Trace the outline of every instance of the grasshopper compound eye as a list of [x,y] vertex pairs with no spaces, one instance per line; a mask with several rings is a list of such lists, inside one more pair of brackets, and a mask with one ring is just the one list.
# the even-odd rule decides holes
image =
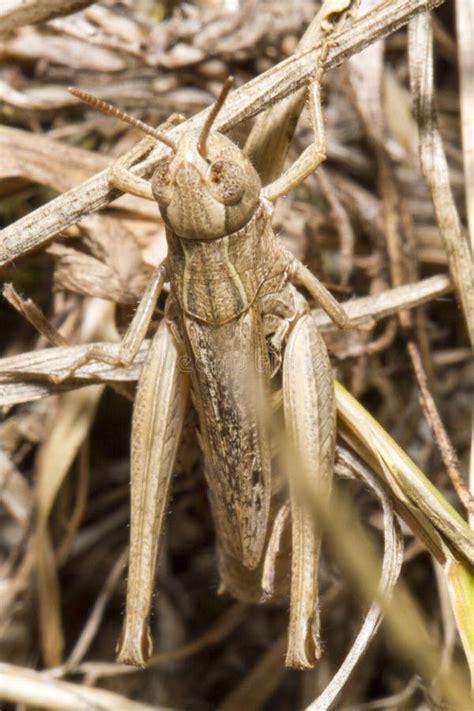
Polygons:
[[209,188],[211,193],[217,200],[225,205],[236,205],[243,197],[245,190],[245,174],[241,167],[234,161],[222,160],[217,160],[210,166],[208,174]]

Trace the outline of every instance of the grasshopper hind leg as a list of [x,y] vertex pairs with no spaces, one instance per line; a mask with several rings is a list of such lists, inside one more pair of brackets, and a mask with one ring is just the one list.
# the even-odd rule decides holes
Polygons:
[[118,661],[143,667],[151,653],[151,639],[148,620],[152,598],[157,558],[168,507],[173,470],[188,400],[188,376],[182,370],[180,361],[181,353],[167,323],[163,319],[154,337],[139,381],[133,416],[131,466],[131,511],[130,544],[127,597],[125,619],[121,637],[118,647]]
[[[285,433],[282,457],[288,471],[290,504],[291,550],[290,617],[286,666],[302,669],[312,668],[320,655],[319,629],[318,588],[317,578],[321,545],[321,533],[308,503],[308,491],[327,499],[330,493],[335,451],[335,409],[332,371],[325,344],[310,313],[307,302],[290,282],[282,290],[263,296],[259,302],[268,346],[275,366],[276,386],[282,388]],[[268,568],[272,569],[271,557],[267,552]]]
[[283,397],[285,424],[288,440],[289,484],[291,508],[292,564],[291,576],[289,636],[286,663],[290,667],[304,669],[313,667],[320,655],[319,628],[318,588],[317,578],[321,545],[321,535],[315,516],[308,503],[308,490],[327,500],[330,493],[334,462],[336,428],[334,390],[331,366],[324,342],[311,315],[307,314],[300,318],[290,332],[285,350],[283,362]]

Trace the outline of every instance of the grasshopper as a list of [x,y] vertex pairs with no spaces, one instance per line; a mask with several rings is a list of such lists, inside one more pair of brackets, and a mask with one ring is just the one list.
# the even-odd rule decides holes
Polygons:
[[[126,611],[118,652],[118,661],[144,666],[152,651],[149,617],[157,557],[169,499],[172,475],[185,415],[190,399],[196,408],[218,551],[219,571],[223,586],[233,591],[236,572],[269,571],[282,528],[290,517],[292,550],[289,635],[286,664],[297,669],[312,668],[320,654],[317,574],[321,538],[312,513],[289,481],[290,508],[284,505],[271,526],[272,468],[272,441],[264,404],[277,383],[282,390],[285,430],[306,471],[311,472],[323,497],[330,493],[335,447],[335,412],[332,373],[327,351],[300,288],[306,290],[341,329],[351,326],[344,310],[317,278],[280,243],[271,226],[274,201],[300,184],[325,159],[325,140],[320,95],[320,71],[307,88],[314,140],[286,172],[264,188],[250,160],[233,141],[211,128],[233,83],[229,77],[201,129],[184,132],[178,141],[79,89],[70,92],[92,106],[134,125],[149,135],[110,167],[109,181],[116,189],[156,201],[166,228],[168,255],[153,275],[120,346],[119,357],[105,346],[92,346],[61,378],[69,377],[76,369],[92,359],[123,366],[131,364],[146,334],[164,283],[170,283],[164,316],[153,338],[139,380],[133,414],[131,446],[131,530]],[[132,173],[132,166],[150,152],[158,140],[170,148],[148,181]]]

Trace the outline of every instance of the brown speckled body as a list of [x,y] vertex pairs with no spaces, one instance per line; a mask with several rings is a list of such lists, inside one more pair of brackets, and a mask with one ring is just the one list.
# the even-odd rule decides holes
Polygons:
[[210,499],[219,541],[227,553],[249,568],[257,566],[260,562],[268,526],[271,484],[271,461],[269,437],[265,423],[265,401],[271,372],[268,348],[260,305],[263,297],[281,290],[287,278],[288,258],[275,237],[270,220],[271,206],[261,201],[247,224],[234,233],[212,240],[182,239],[167,228],[171,282],[171,298],[180,308],[168,310],[174,328],[188,357],[182,361],[191,375],[191,394],[199,417],[201,445],[204,451]]
[[271,226],[272,204],[260,197],[260,181],[251,164],[231,141],[217,132],[209,136],[206,156],[199,153],[197,136],[191,133],[182,139],[172,160],[158,171],[151,184],[167,229],[170,296],[166,316],[183,352],[182,367],[190,374],[191,394],[198,416],[211,504],[219,541],[224,550],[248,568],[255,568],[261,560],[268,527],[271,469],[270,443],[265,422],[265,401],[271,373],[270,360],[259,301],[271,292],[280,291],[286,281],[289,262],[288,256],[278,243]]

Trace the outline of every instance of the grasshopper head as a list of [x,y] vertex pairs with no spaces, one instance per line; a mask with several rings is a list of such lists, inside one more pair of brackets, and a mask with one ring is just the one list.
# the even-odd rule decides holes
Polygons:
[[250,220],[259,201],[261,186],[259,177],[250,162],[233,142],[222,134],[210,130],[233,84],[233,78],[229,77],[224,84],[218,99],[211,109],[201,130],[185,132],[177,143],[169,136],[82,90],[71,88],[71,93],[92,106],[108,114],[115,116],[149,134],[170,147],[173,154],[158,165],[152,178],[152,190],[164,220],[178,236],[190,239],[215,239],[239,230]]
[[164,220],[178,236],[190,239],[215,239],[239,230],[251,219],[259,200],[261,185],[259,177],[252,165],[239,148],[223,134],[212,132],[206,138],[205,151],[202,150],[202,131],[193,131],[184,134],[179,141],[175,152],[158,166],[152,178],[152,190]]

